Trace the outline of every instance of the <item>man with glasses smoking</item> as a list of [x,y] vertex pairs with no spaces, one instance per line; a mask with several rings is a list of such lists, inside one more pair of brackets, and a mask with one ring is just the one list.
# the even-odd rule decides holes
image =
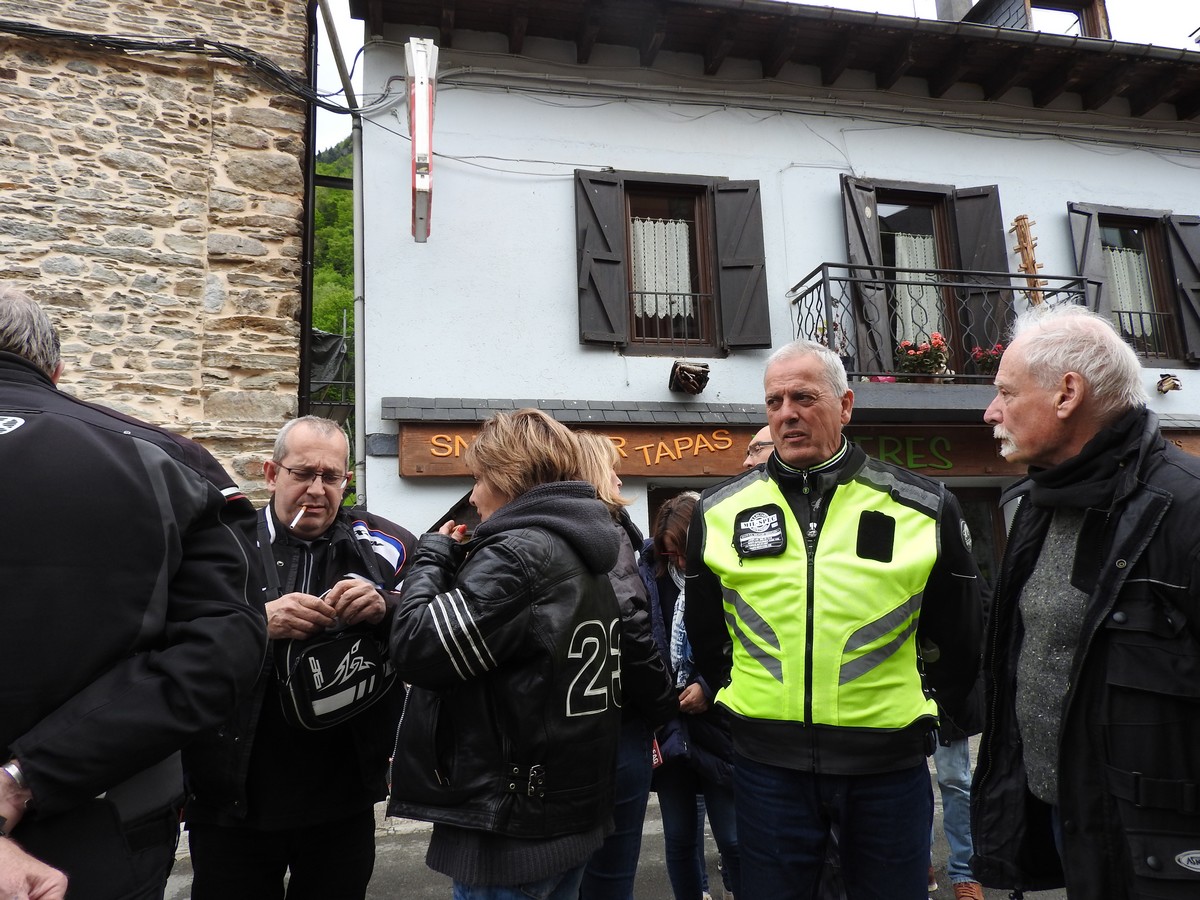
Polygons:
[[[254,690],[228,723],[184,757],[193,792],[186,809],[194,874],[192,900],[282,897],[285,872],[290,872],[288,897],[364,897],[374,864],[374,803],[386,796],[385,774],[392,741],[391,703],[378,702],[343,723],[313,731],[296,726],[284,716],[280,679],[268,657]],[[342,508],[343,491],[348,481],[348,442],[338,423],[308,415],[288,422],[277,435],[272,459],[263,465],[271,500],[259,513],[260,544],[271,551],[264,564],[275,569],[278,584],[264,604],[271,643],[310,638],[328,629],[366,623],[386,641],[402,569],[416,541],[408,531],[365,510]]]

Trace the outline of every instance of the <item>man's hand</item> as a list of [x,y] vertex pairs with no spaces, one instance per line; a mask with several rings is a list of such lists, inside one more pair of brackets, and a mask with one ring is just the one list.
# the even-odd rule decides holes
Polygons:
[[379,623],[384,618],[387,608],[383,595],[372,583],[360,578],[351,577],[342,580],[333,585],[325,594],[325,598],[335,610],[338,617],[343,624],[348,625],[363,623],[374,625]]
[[62,900],[66,897],[67,876],[29,855],[10,838],[0,838],[0,896],[7,900]]
[[333,625],[337,612],[327,599],[304,593],[294,592],[284,595],[276,600],[268,602],[265,606],[267,618],[267,631],[269,639],[305,639]]
[[[5,771],[0,771],[0,817],[4,821],[0,830],[10,833],[14,830],[23,816],[27,804],[32,798],[31,791],[27,788],[19,786],[15,780]],[[1,893],[0,898],[7,900]]]
[[709,704],[699,683],[693,682],[685,687],[680,693],[679,702],[681,712],[689,714],[699,714],[708,710]]

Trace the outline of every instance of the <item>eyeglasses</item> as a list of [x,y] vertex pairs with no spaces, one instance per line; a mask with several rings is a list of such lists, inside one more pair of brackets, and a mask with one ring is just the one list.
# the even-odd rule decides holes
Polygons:
[[323,472],[299,467],[295,468],[279,464],[279,468],[286,470],[292,478],[301,483],[308,484],[319,477],[324,485],[332,487],[342,486],[347,482],[349,477],[348,473]]
[[748,446],[746,455],[754,455],[768,448],[773,448],[773,441],[756,441],[750,443]]

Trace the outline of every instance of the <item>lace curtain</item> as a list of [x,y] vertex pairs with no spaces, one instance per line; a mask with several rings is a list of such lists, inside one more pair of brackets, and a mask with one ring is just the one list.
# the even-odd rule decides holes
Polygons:
[[1153,332],[1153,320],[1151,315],[1142,316],[1138,313],[1154,313],[1155,309],[1148,271],[1143,252],[1132,248],[1104,247],[1104,256],[1109,288],[1112,293],[1112,308],[1118,315],[1123,330],[1134,336],[1151,336]]
[[[934,330],[946,334],[945,320],[940,288],[914,283],[896,283],[894,287],[895,325],[895,338],[897,342],[908,340],[918,342],[926,340]],[[934,236],[929,235],[893,233],[896,267],[900,269],[937,269],[938,265]],[[911,272],[901,272],[896,275],[899,282],[936,281],[936,275]]]
[[693,316],[690,250],[691,246],[689,222],[680,220],[645,219],[636,217],[631,220],[631,261],[635,316],[660,318]]

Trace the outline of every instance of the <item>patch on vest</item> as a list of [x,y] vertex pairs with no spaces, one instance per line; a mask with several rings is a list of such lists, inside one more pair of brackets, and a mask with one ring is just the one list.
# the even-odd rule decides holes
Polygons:
[[1200,850],[1193,850],[1180,853],[1175,858],[1176,863],[1182,867],[1190,871],[1200,873]]
[[895,519],[879,511],[867,510],[860,513],[856,550],[860,559],[868,559],[886,563],[892,562],[894,555],[896,524]]
[[11,416],[5,415],[0,417],[0,435],[5,435],[14,431],[26,422],[24,419],[16,416]]
[[770,504],[765,506],[742,511],[737,514],[734,525],[734,545],[740,558],[747,558],[781,555],[786,548],[786,538],[783,513],[778,505]]
[[961,533],[964,546],[968,552],[972,552],[972,538],[968,524],[965,520],[960,520]]

